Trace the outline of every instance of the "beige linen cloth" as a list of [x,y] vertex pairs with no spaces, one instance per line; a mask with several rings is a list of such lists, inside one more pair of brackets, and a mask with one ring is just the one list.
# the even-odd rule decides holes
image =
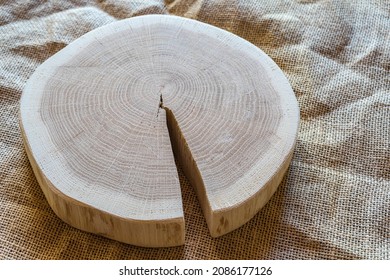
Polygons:
[[[390,259],[390,239],[390,1],[374,1],[280,0],[276,1],[236,0],[198,0],[98,1],[80,0],[64,1],[4,0],[0,4],[0,259]],[[275,60],[290,81],[300,105],[301,123],[295,152],[290,168],[278,190],[267,205],[248,223],[237,230],[220,238],[211,238],[192,187],[181,174],[187,234],[184,246],[159,249],[144,248],[128,245],[78,230],[61,221],[51,210],[34,176],[23,147],[18,121],[19,100],[27,79],[41,63],[74,40],[93,29],[120,19],[155,13],[176,15],[191,18],[217,26],[240,36],[259,47]]]

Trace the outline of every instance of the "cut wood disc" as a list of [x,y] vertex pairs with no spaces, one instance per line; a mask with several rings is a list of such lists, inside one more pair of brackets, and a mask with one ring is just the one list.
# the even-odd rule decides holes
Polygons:
[[280,183],[291,159],[299,123],[299,109],[293,92],[286,78],[274,62],[258,48],[233,34],[200,22],[173,16],[149,15],[116,22],[97,29],[81,37],[42,64],[30,78],[24,90],[20,107],[22,133],[29,158],[39,183],[51,207],[58,216],[72,226],[130,244],[152,247],[174,246],[184,244],[185,229],[181,192],[174,156],[176,157],[190,183],[195,189],[211,234],[215,237],[228,233],[249,221],[270,198]]

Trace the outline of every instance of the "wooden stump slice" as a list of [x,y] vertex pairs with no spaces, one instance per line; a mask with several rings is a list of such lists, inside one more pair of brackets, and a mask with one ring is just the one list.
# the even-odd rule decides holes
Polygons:
[[175,155],[190,183],[195,189],[211,234],[215,237],[228,233],[249,221],[270,198],[280,183],[291,159],[298,128],[299,111],[295,97],[287,80],[274,62],[258,48],[233,34],[197,21],[172,16],[150,15],[119,21],[94,30],[75,41],[42,64],[29,79],[22,96],[20,112],[22,133],[29,158],[38,181],[51,207],[60,218],[74,227],[134,245],[153,247],[174,246],[184,244],[185,228],[180,186],[174,159]]

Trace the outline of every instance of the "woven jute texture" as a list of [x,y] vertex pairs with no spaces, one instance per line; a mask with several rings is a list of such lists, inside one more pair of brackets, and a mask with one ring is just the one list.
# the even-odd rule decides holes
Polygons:
[[[5,0],[0,6],[0,259],[390,259],[390,237],[390,1],[314,1],[306,0],[284,1],[232,0],[227,1],[211,0],[90,1],[86,0],[61,1]],[[78,230],[61,221],[51,210],[34,176],[25,152],[18,123],[19,101],[27,79],[41,63],[74,40],[93,29],[124,18],[154,13],[179,15],[211,24],[234,33],[255,44],[275,60],[290,81],[300,105],[301,121],[295,153],[290,168],[278,190],[267,205],[247,224],[231,233],[216,239],[210,237],[199,204],[192,188],[182,174],[180,174],[186,223],[186,239],[185,246],[159,249],[142,248],[124,244]]]

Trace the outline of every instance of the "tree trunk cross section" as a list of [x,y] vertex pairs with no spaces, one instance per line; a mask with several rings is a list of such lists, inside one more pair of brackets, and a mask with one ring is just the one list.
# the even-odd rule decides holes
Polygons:
[[149,247],[162,247],[182,245],[185,239],[185,228],[180,186],[175,162],[176,158],[197,195],[211,235],[217,237],[228,233],[249,221],[267,202],[276,190],[288,168],[293,152],[299,124],[299,109],[293,92],[283,73],[265,53],[250,43],[228,32],[200,22],[173,16],[149,15],[119,21],[91,31],[78,39],[39,66],[27,83],[22,95],[20,109],[20,124],[27,153],[37,179],[53,211],[64,221],[77,228],[131,244]]

